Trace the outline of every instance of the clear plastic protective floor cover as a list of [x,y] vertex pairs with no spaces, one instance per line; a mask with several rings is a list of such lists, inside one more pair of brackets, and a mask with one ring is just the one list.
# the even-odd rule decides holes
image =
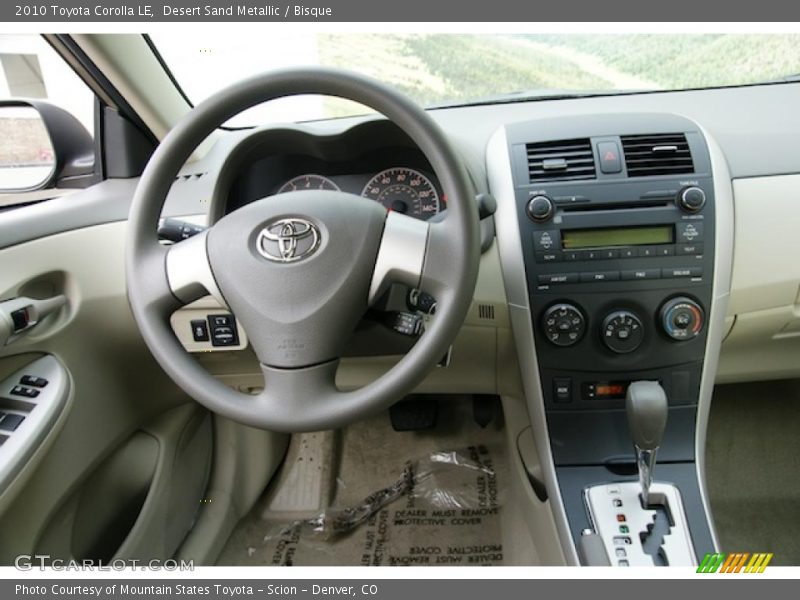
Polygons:
[[[504,565],[504,556],[501,520],[507,493],[507,472],[505,450],[501,431],[490,427],[469,436],[472,444],[453,450],[424,451],[426,443],[414,444],[414,433],[389,433],[409,449],[419,445],[417,459],[407,460],[398,446],[364,456],[352,443],[335,465],[331,465],[335,433],[306,434],[294,442],[276,490],[268,496],[261,514],[240,525],[220,557],[219,564],[256,565],[471,565]],[[325,479],[330,479],[333,489],[326,493]],[[315,498],[320,507],[313,510]]]

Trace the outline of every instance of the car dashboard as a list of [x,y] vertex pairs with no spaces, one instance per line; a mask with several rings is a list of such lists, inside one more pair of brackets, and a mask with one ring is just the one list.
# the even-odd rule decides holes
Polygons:
[[414,144],[396,128],[387,122],[373,121],[354,128],[341,135],[324,139],[310,134],[294,131],[283,131],[278,136],[281,140],[280,146],[275,146],[273,135],[265,136],[264,141],[248,152],[231,167],[231,184],[224,201],[224,215],[253,201],[269,196],[301,190],[314,189],[341,191],[371,199],[382,204],[387,209],[424,220],[435,217],[446,209],[446,197],[436,176],[424,156]]

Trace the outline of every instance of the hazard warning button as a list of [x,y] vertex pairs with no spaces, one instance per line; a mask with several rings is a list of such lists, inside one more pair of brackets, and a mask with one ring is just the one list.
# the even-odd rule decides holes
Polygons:
[[620,173],[622,169],[620,153],[618,143],[611,141],[599,142],[597,146],[598,155],[600,160],[600,168],[603,173],[608,174]]

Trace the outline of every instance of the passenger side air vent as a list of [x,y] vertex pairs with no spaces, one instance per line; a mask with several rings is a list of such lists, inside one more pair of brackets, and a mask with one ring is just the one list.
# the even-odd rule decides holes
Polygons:
[[674,134],[658,134],[621,136],[628,176],[633,177],[686,174],[695,172],[689,146],[684,134],[680,133]]
[[530,182],[577,180],[594,179],[596,175],[594,159],[590,140],[588,138],[578,139],[532,143],[527,144],[526,148]]

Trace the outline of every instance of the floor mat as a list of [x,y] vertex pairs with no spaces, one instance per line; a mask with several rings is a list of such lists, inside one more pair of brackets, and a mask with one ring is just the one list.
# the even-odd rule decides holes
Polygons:
[[723,385],[715,388],[709,424],[706,467],[710,501],[722,552],[774,552],[773,565],[800,565],[800,480],[797,476],[800,453],[800,381],[791,380]]
[[[258,508],[238,526],[221,554],[218,565],[495,565],[504,563],[501,520],[507,485],[507,462],[500,410],[492,424],[483,429],[473,423],[469,403],[449,403],[440,409],[440,426],[430,432],[393,432],[387,414],[350,426],[340,432],[294,435],[288,455],[276,482]],[[291,511],[289,498],[301,499]],[[315,468],[308,468],[311,460],[317,461]],[[315,492],[319,502],[311,501]]]

